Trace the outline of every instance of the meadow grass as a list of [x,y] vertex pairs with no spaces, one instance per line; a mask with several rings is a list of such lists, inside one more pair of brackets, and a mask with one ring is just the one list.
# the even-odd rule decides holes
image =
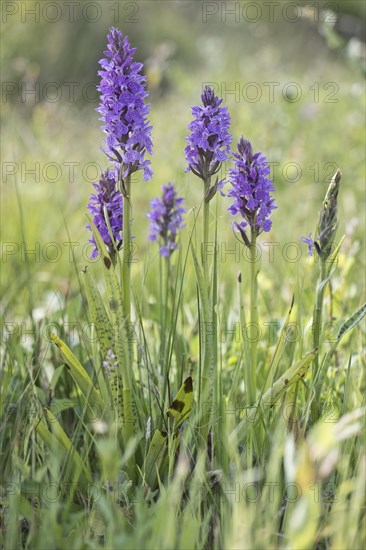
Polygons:
[[[320,64],[285,60],[276,82],[302,81],[304,89],[314,82],[341,82],[338,104],[314,103],[307,97],[296,103],[282,99],[249,104],[227,98],[235,139],[243,132],[281,168],[275,179],[277,205],[270,236],[257,238],[263,252],[258,280],[258,317],[261,333],[255,350],[257,363],[254,397],[246,390],[253,382],[249,368],[253,350],[243,329],[250,318],[251,258],[232,233],[227,198],[216,195],[203,219],[202,185],[192,174],[184,175],[184,143],[191,105],[196,103],[203,81],[236,83],[238,71],[236,58],[225,51],[238,51],[237,33],[227,34],[225,46],[217,39],[215,65],[208,63],[189,76],[183,64],[173,62],[169,74],[175,88],[153,103],[151,117],[154,128],[154,184],[134,180],[132,213],[135,238],[131,268],[132,296],[122,299],[121,282],[126,275],[125,263],[117,263],[115,270],[102,261],[91,263],[82,248],[87,239],[85,205],[90,186],[63,176],[55,185],[41,175],[40,182],[22,178],[21,171],[3,182],[2,212],[7,214],[2,225],[2,300],[3,332],[0,377],[0,544],[5,548],[227,548],[356,549],[365,547],[366,522],[364,492],[366,477],[364,418],[365,370],[363,219],[357,207],[362,199],[364,132],[358,120],[364,108],[355,71],[333,52],[324,52]],[[106,163],[94,144],[101,142],[94,106],[40,104],[29,110],[4,104],[4,159],[26,164],[73,161]],[[147,241],[147,199],[167,180],[175,181],[188,206],[186,227],[169,266],[158,254],[158,248]],[[330,176],[335,173],[334,163],[342,172],[338,203],[339,228],[334,243],[340,247],[324,268],[315,252],[311,259],[298,239],[316,228]],[[271,64],[280,50],[270,46],[259,67],[250,56],[250,37],[246,38],[248,64],[238,69],[244,79],[261,82],[271,78]],[[200,245],[209,214],[210,241],[209,270],[201,264]],[[212,394],[208,400],[202,385],[205,353],[210,353]],[[296,160],[302,168],[303,176],[294,183],[284,177],[283,166]],[[312,329],[313,313],[321,301],[322,330],[315,342]],[[118,360],[117,372],[103,367],[111,347]],[[48,243],[59,245],[63,255],[55,262],[48,257]],[[294,262],[287,243],[298,243],[302,256]],[[130,299],[133,325],[126,323],[125,305]],[[180,414],[173,404],[179,400],[185,404]],[[37,253],[24,255],[21,243]],[[202,409],[207,423],[202,429]]]

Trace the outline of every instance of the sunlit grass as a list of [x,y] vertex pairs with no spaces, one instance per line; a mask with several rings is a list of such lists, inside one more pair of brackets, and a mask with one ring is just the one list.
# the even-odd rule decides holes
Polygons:
[[[94,278],[106,305],[103,262],[90,263],[84,245],[89,237],[84,216],[91,183],[82,171],[89,162],[105,167],[105,160],[98,148],[101,138],[94,105],[38,103],[35,107],[3,105],[3,160],[17,173],[2,178],[2,361],[0,371],[0,540],[5,548],[307,548],[332,549],[365,547],[365,446],[361,430],[364,418],[365,323],[346,333],[334,354],[328,355],[342,324],[362,305],[364,288],[364,222],[362,210],[364,170],[364,131],[361,123],[364,107],[358,75],[335,53],[324,50],[316,60],[318,43],[308,48],[314,62],[301,55],[302,41],[294,42],[293,29],[286,30],[279,47],[269,27],[261,53],[252,28],[242,40],[238,32],[210,35],[199,24],[195,36],[199,60],[213,47],[214,57],[190,72],[182,60],[171,62],[167,75],[170,85],[162,97],[152,95],[152,123],[154,127],[153,183],[134,182],[133,228],[137,261],[132,266],[132,314],[138,336],[133,365],[137,425],[131,439],[124,441],[111,410],[111,395],[101,368],[101,343],[91,325],[91,311],[87,306],[84,267]],[[206,81],[218,83],[219,92],[245,82],[281,82],[273,103],[264,99],[254,103],[225,98],[231,113],[234,141],[243,133],[274,162],[277,210],[273,215],[273,232],[259,239],[263,253],[259,278],[258,397],[267,397],[249,409],[245,391],[246,347],[240,334],[241,304],[248,313],[250,264],[245,248],[234,238],[227,209],[229,200],[219,195],[211,204],[211,236],[217,231],[217,357],[212,435],[209,452],[202,450],[196,428],[199,421],[196,409],[180,430],[179,448],[172,417],[167,417],[168,408],[185,379],[192,373],[195,399],[201,356],[197,283],[190,243],[199,248],[200,237],[194,216],[201,216],[202,187],[191,174],[185,174],[184,145],[190,110]],[[321,360],[328,357],[321,381],[309,375],[281,391],[273,384],[313,349],[312,319],[319,269],[317,257],[310,258],[298,238],[315,230],[322,201],[335,166],[342,168],[337,243],[345,235],[324,300],[324,329]],[[181,249],[172,255],[171,301],[164,307],[161,260],[156,247],[149,243],[146,215],[149,201],[168,180],[176,183],[188,206],[187,225],[181,236]],[[90,378],[82,390],[49,337],[52,330],[65,342]],[[147,483],[146,459],[155,429],[168,432],[164,461]],[[284,84],[299,81],[304,95],[299,102],[290,102],[281,95]],[[339,84],[336,103],[324,103],[324,86],[331,81]],[[94,390],[102,395],[105,413],[93,416],[96,397]],[[303,174],[296,180],[285,165],[297,162]],[[319,81],[322,101],[314,102],[312,86]],[[51,161],[61,166],[61,176],[55,181],[55,167],[43,172]],[[33,168],[39,162],[39,181],[25,171]],[[177,42],[190,27],[183,19]],[[291,38],[292,57],[283,44]],[[69,162],[78,162],[72,178]]]

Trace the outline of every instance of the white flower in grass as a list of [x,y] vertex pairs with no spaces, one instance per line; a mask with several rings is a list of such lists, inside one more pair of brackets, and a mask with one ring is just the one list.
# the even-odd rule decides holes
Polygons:
[[116,355],[111,351],[113,350],[109,349],[106,354],[105,359],[103,362],[103,366],[108,377],[115,369],[116,369],[118,365],[118,361],[116,359]]

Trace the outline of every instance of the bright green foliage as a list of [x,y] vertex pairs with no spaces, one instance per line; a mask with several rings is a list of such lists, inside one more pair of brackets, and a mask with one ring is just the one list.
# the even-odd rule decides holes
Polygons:
[[[222,23],[219,14],[202,23],[202,3],[138,2],[140,24],[124,23],[143,60],[151,56],[158,36],[165,36],[159,52],[176,48],[175,57],[147,67],[154,135],[154,184],[132,181],[132,210],[131,293],[123,287],[123,255],[109,256],[96,236],[102,260],[89,263],[83,217],[87,195],[84,164],[98,162],[104,169],[94,103],[2,103],[3,159],[15,162],[19,172],[5,180],[2,192],[2,266],[1,280],[2,332],[0,372],[0,547],[39,549],[103,548],[160,549],[356,549],[366,547],[366,517],[364,491],[366,482],[365,409],[365,372],[364,237],[362,211],[364,173],[363,86],[358,65],[348,65],[338,50],[328,51],[307,11],[297,26],[291,23]],[[273,232],[267,242],[257,238],[263,252],[257,282],[258,321],[262,332],[256,347],[256,378],[252,378],[250,334],[242,328],[250,321],[250,263],[244,247],[235,239],[228,219],[226,198],[217,194],[204,209],[202,188],[184,173],[184,139],[190,110],[205,78],[230,92],[240,83],[239,98],[229,92],[224,99],[232,115],[232,135],[247,134],[264,149],[273,165],[278,209],[273,216]],[[86,80],[95,81],[95,53],[102,48],[107,20],[61,28],[44,22],[15,25],[9,15],[8,48],[3,48],[5,80],[16,81],[23,73],[27,86],[39,77],[57,81],[52,69],[59,67],[60,81]],[[188,203],[187,226],[169,265],[163,264],[157,249],[147,243],[147,207],[159,186],[173,180]],[[304,246],[297,262],[289,258],[298,240],[315,226],[331,177],[339,166],[342,172],[337,211],[339,230],[321,276],[319,258],[307,258]],[[200,253],[203,211],[214,252],[204,269]],[[313,344],[313,315],[317,293],[323,294],[318,347]],[[243,98],[247,82],[260,82],[263,96],[257,103]],[[297,102],[283,96],[284,83],[301,82],[303,95]],[[34,168],[35,160],[41,163],[41,181],[23,180],[22,166]],[[46,242],[64,243],[60,261],[48,261]],[[64,169],[56,184],[43,168],[53,160]],[[266,101],[264,82],[281,82],[274,90],[274,102]],[[72,183],[64,162],[79,161]],[[48,39],[56,48],[60,63],[51,63]],[[294,162],[303,170],[301,179],[290,178]],[[334,210],[325,212],[333,240]],[[337,84],[339,102],[328,102]],[[126,313],[126,300],[131,303],[131,324]],[[247,393],[251,383],[255,400]],[[25,254],[21,245],[35,253]]]

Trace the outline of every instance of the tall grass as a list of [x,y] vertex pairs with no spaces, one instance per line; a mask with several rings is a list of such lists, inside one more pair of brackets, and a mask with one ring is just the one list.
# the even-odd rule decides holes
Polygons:
[[[103,261],[106,293],[99,291],[89,268],[81,274],[80,295],[88,298],[88,315],[96,335],[88,345],[75,344],[70,334],[59,332],[69,347],[53,334],[51,343],[34,340],[31,353],[24,352],[19,334],[9,335],[4,346],[1,374],[1,451],[2,493],[1,508],[2,542],[5,547],[70,548],[78,547],[177,548],[358,548],[364,546],[365,513],[362,488],[365,482],[365,449],[361,429],[364,418],[362,336],[359,328],[366,308],[343,320],[330,344],[324,341],[322,353],[312,347],[311,333],[293,339],[291,319],[304,329],[311,319],[311,300],[302,298],[298,291],[274,343],[258,342],[257,400],[253,405],[244,383],[246,369],[250,368],[248,342],[235,334],[223,344],[216,333],[215,398],[208,406],[210,425],[208,443],[202,446],[198,388],[198,367],[190,360],[189,342],[200,329],[189,326],[183,298],[187,266],[191,260],[192,240],[173,255],[169,278],[162,263],[151,268],[164,283],[156,303],[148,303],[142,291],[138,297],[134,288],[133,339],[126,324],[117,269]],[[114,349],[118,364],[117,370],[105,368],[108,349]],[[240,298],[245,292],[243,277],[249,278],[250,266],[244,265],[247,272],[238,283]],[[310,367],[317,355],[321,366],[317,377]],[[194,251],[198,287],[202,284],[199,263]],[[217,262],[212,264],[212,286],[217,285]],[[203,301],[201,287],[189,314]],[[125,371],[131,347],[133,352],[129,375]],[[218,319],[227,313],[219,301]],[[342,264],[342,249],[335,250]],[[99,239],[101,256],[106,254]],[[67,304],[60,315],[67,316]],[[318,269],[316,262],[307,269]],[[235,309],[240,319],[241,306]],[[85,311],[79,301],[79,312]],[[183,408],[174,405],[183,402]]]
[[[142,243],[140,265],[133,264],[129,239],[114,263],[94,227],[101,261],[85,268],[85,261],[72,253],[71,263],[36,263],[25,253],[25,263],[11,262],[5,248],[7,275],[3,282],[0,384],[0,545],[5,548],[123,548],[342,549],[364,548],[366,520],[364,494],[366,471],[364,430],[365,410],[365,358],[364,301],[361,295],[363,257],[352,237],[338,234],[325,264],[315,251],[311,258],[302,258],[297,270],[279,254],[275,263],[254,261],[255,238],[249,252],[240,243],[240,262],[225,263],[221,253],[231,229],[221,195],[208,203],[189,181],[190,209],[178,249],[167,262],[158,256],[157,248]],[[35,200],[25,187],[7,201],[20,218],[6,222],[3,235],[28,244],[55,231],[58,209],[63,211],[68,242],[81,222],[65,199],[65,192],[55,187],[55,202],[45,209],[47,190],[40,191],[40,226],[29,223]],[[287,103],[282,109],[273,104],[267,112],[269,143],[278,157],[278,142],[286,142],[289,159],[300,142],[297,106]],[[281,189],[282,214],[276,218],[281,243],[291,230],[292,241],[305,232],[301,210],[306,191]],[[337,143],[336,130],[325,106],[315,123],[310,121],[308,163],[324,147],[324,162]],[[350,199],[339,211],[347,213],[358,196],[349,183],[350,172],[360,177],[360,147],[344,148],[341,164]],[[51,120],[62,128],[64,111],[45,111],[35,108],[36,134],[46,161],[53,151],[43,127]],[[125,233],[147,207],[145,187],[135,186],[125,202]],[[169,118],[191,86],[184,78],[173,99],[167,98],[158,113],[162,122],[156,133],[172,132]],[[235,132],[250,123],[248,111],[233,105]],[[318,204],[309,223],[314,226],[324,206],[317,188],[311,203]],[[14,112],[10,133],[22,135],[23,117]],[[53,293],[47,304],[40,306],[44,279]],[[248,326],[252,320],[263,332],[257,342]],[[351,119],[344,140],[360,133]],[[212,243],[212,256],[201,256],[201,244]],[[161,178],[173,175],[159,157]],[[27,159],[36,155],[38,140],[27,138],[32,148]],[[77,122],[81,138],[85,130],[81,115]],[[326,139],[313,139],[327,127]],[[177,159],[178,173],[183,172],[183,162]],[[346,112],[354,98],[346,96]],[[177,113],[179,123],[187,122]],[[260,136],[262,128],[252,128]],[[260,236],[257,244],[264,249]]]

